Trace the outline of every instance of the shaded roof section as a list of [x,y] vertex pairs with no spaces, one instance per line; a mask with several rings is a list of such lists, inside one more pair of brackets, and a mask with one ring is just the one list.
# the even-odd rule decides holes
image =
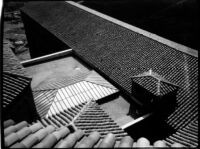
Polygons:
[[31,80],[30,76],[29,78],[25,70],[21,64],[20,63],[20,62],[9,47],[6,46],[8,45],[4,45],[3,52],[3,85],[2,89],[3,97],[3,108],[5,108],[16,99],[18,95],[22,93],[25,88],[30,84]]
[[165,139],[166,144],[172,144],[178,140],[180,140],[177,142],[184,144],[182,145],[193,147],[197,147],[198,145],[198,120],[195,120],[193,121],[186,127],[182,129],[180,129],[174,134]]
[[[178,93],[177,98],[178,106],[176,110],[168,119],[169,123],[173,125],[176,128],[183,127],[196,117],[198,113],[197,111],[198,105],[196,101],[198,101],[198,58],[187,54],[177,50],[145,36],[135,32],[117,24],[102,18],[70,4],[66,2],[51,2],[47,3],[43,2],[35,2],[31,3],[27,3],[23,9],[21,10],[33,19],[56,36],[62,41],[71,47],[75,52],[79,56],[89,63],[92,64],[97,71],[102,73],[109,77],[112,81],[119,85],[129,93],[131,93],[131,76],[139,74],[152,69],[167,80],[176,84],[181,88]],[[189,108],[190,101],[194,101],[194,105],[189,114],[182,112],[182,107]],[[178,119],[174,118],[178,115]]]
[[25,88],[30,84],[31,79],[29,78],[24,77],[19,75],[11,74],[12,73],[3,72],[3,101],[2,99],[3,103],[3,108],[5,108],[16,99],[18,95],[22,93]]
[[3,51],[3,72],[8,72],[13,74],[22,75],[20,76],[25,76],[29,77],[28,76],[27,72],[26,72],[24,67],[20,64],[20,62],[13,52],[8,46],[9,45],[4,44]]

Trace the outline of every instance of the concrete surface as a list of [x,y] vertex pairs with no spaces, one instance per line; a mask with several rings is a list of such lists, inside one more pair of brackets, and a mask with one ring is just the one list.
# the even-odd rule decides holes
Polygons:
[[70,57],[63,58],[40,64],[28,67],[26,67],[27,70],[30,76],[32,76],[32,78],[31,87],[34,88],[42,84],[52,81],[60,80],[60,79],[73,76],[78,74],[81,72],[89,72],[90,70],[84,66],[77,60],[74,58],[70,56]]
[[129,111],[130,103],[129,103],[121,96],[119,96],[119,97],[113,100],[108,102],[109,103],[105,103],[101,105],[102,109],[104,109],[119,126],[122,126],[127,123],[133,121],[131,120],[135,120],[133,118],[127,115],[127,114]]

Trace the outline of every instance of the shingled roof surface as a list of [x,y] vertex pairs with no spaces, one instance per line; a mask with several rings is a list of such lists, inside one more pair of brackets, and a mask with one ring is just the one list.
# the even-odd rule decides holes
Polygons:
[[24,12],[42,26],[48,30],[69,46],[82,58],[87,62],[93,65],[98,71],[103,73],[129,93],[131,94],[131,76],[139,74],[149,70],[150,69],[162,76],[167,80],[176,84],[180,87],[177,97],[177,109],[168,117],[167,122],[176,129],[182,128],[186,126],[198,116],[198,58],[182,52],[142,35],[90,13],[66,2],[51,2],[47,3],[43,2],[34,3],[27,3],[22,10]]
[[19,94],[22,93],[25,88],[30,84],[31,80],[31,78],[29,78],[26,72],[24,67],[20,64],[20,62],[14,54],[11,49],[5,46],[3,50],[3,85],[2,89],[3,97],[3,108],[5,108],[16,99]]
[[12,51],[12,50],[5,45],[3,49],[3,72],[8,72],[13,74],[22,75],[20,76],[25,76],[29,77],[26,71],[25,72],[25,68],[21,65],[19,60],[18,59]]

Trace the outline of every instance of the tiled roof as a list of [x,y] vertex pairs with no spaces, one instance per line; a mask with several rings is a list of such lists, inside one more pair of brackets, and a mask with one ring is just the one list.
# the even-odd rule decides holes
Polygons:
[[132,77],[132,81],[133,81],[149,91],[151,93],[158,96],[166,95],[168,93],[177,89],[178,89],[178,86],[175,84],[168,81],[158,74],[154,72],[151,69],[147,72],[145,72],[143,73]]
[[177,84],[180,88],[177,95],[177,108],[166,120],[168,124],[177,130],[181,129],[189,125],[194,119],[198,117],[198,58],[179,51],[166,45],[118,25],[111,22],[65,2],[55,2],[47,3],[40,2],[36,3],[29,3],[21,10],[24,12],[46,29],[56,36],[62,41],[71,47],[75,52],[79,56],[96,68],[100,72],[111,79],[116,84],[117,84],[131,94],[131,77],[151,69],[165,78],[169,81]]
[[40,117],[45,117],[45,116],[47,113],[50,107],[53,102],[55,96],[57,92],[57,90],[43,90],[41,91],[35,91],[33,92],[34,100],[36,107],[38,113]]
[[3,52],[3,72],[8,72],[13,74],[22,75],[20,76],[25,76],[29,77],[26,71],[25,72],[25,68],[21,65],[19,60],[18,59],[12,51],[11,49],[5,46],[4,45]]
[[178,142],[182,143],[183,145],[193,147],[197,147],[198,145],[198,120],[193,120],[195,121],[192,121],[189,125],[184,128],[180,129],[174,134],[168,137],[165,142],[170,145],[177,141]]
[[3,108],[5,108],[12,102],[16,99],[19,94],[23,92],[23,91],[26,87],[27,86],[30,84],[31,79],[29,78],[14,74],[9,73],[7,72],[3,72],[3,101],[2,99],[3,103]]
[[31,78],[29,78],[25,70],[17,58],[14,54],[11,49],[5,46],[3,49],[3,88],[2,92],[3,94],[3,108],[5,108],[16,99],[17,96],[22,93],[25,88],[30,84],[31,80]]
[[83,103],[69,108],[69,107],[62,110],[55,106],[54,110],[59,112],[56,113],[48,114],[44,117],[39,120],[43,125],[45,127],[49,125],[53,125],[56,129],[57,128],[68,125],[72,123],[78,128],[84,130],[86,135],[88,135],[93,131],[98,131],[101,135],[102,137],[106,135],[108,133],[112,133],[116,135],[116,139],[118,140],[127,135],[127,133],[122,130],[109,116],[107,113],[102,110],[98,104],[93,101],[91,101],[86,104],[86,102]]
[[[45,3],[40,2],[36,3],[29,3],[21,10],[33,19],[56,36],[62,41],[71,47],[75,51],[77,55],[81,57],[111,79],[117,84],[124,88],[127,92],[131,93],[131,76],[141,73],[150,69],[152,69],[159,74],[171,82],[173,82],[182,88],[178,91],[177,100],[178,104],[177,111],[183,105],[187,106],[189,100],[198,100],[198,90],[197,86],[198,82],[197,80],[198,74],[198,58],[191,56],[144,36],[108,21],[98,16],[92,14],[65,2],[57,2]],[[180,118],[176,121],[171,121],[171,124],[180,124],[177,128],[181,127],[186,123],[187,126],[187,118],[184,113],[180,113]],[[194,119],[197,112],[194,112],[189,118]],[[194,105],[194,108],[197,109],[198,105]]]
[[63,87],[64,84],[61,85],[62,88],[56,89],[43,90],[39,90],[33,91],[34,98],[37,110],[41,118],[42,117],[47,117],[53,114],[56,114],[63,111],[63,110],[77,106],[81,104],[83,104],[91,99],[96,100],[100,100],[104,98],[114,94],[118,92],[118,89],[111,85],[106,81],[103,81],[103,85],[98,84],[93,81],[90,82],[86,81],[83,81]]
[[[120,141],[116,141],[115,135],[111,133],[106,134],[106,136],[102,138],[101,137],[100,133],[96,131],[91,132],[87,137],[83,131],[84,130],[71,128],[67,126],[64,126],[57,129],[50,125],[47,127],[43,127],[40,122],[29,124],[28,123],[24,121],[17,124],[7,122],[10,121],[10,122],[13,120],[7,120],[9,121],[4,121],[4,143],[5,147],[14,148],[83,148],[81,147],[89,148],[96,147],[94,148],[111,147],[145,147],[156,146],[160,147],[162,146],[166,146],[166,144],[162,141],[156,141],[152,146],[150,143],[146,138],[141,138],[136,141],[138,142],[134,142],[134,140],[129,136],[123,137]],[[177,145],[182,146],[179,144],[174,144]],[[9,132],[7,131],[10,130]]]

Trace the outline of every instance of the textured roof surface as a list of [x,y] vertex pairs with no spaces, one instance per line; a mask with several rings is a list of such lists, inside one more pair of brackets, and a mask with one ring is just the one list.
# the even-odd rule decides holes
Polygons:
[[168,81],[161,76],[160,77],[157,73],[156,75],[151,69],[149,72],[144,72],[143,74],[135,76],[132,77],[132,81],[133,81],[146,89],[151,93],[155,95],[166,95],[166,94],[175,90],[178,89],[177,85],[174,84]]
[[18,95],[23,92],[23,91],[26,87],[27,86],[30,84],[31,79],[29,78],[24,77],[19,75],[11,74],[12,73],[3,72],[3,101],[2,99],[3,103],[3,105],[4,109],[8,105],[15,100]]
[[19,60],[18,59],[15,55],[10,48],[5,45],[3,49],[3,72],[9,72],[13,74],[17,74],[20,75],[29,77],[28,76],[28,75],[25,70],[25,68],[21,65]]
[[3,85],[2,89],[3,97],[3,108],[6,108],[10,103],[14,101],[19,94],[22,93],[25,88],[30,84],[31,80],[31,78],[29,78],[25,70],[21,64],[20,63],[20,62],[14,54],[11,49],[5,46],[3,49],[3,79],[2,83]]
[[167,118],[167,122],[175,129],[181,129],[189,125],[191,121],[198,117],[198,58],[192,56],[177,50],[137,33],[92,14],[65,2],[55,2],[47,3],[39,2],[37,3],[28,3],[23,9],[24,12],[56,36],[62,41],[71,47],[79,56],[83,58],[101,72],[105,74],[116,83],[125,89],[129,93],[131,93],[131,81],[130,77],[134,75],[139,74],[151,69],[162,76],[167,80],[176,84],[180,87],[177,97],[177,103],[178,105],[175,111]]
[[[45,127],[44,128],[40,122],[32,123],[34,124],[29,124],[25,121],[15,124],[15,122],[11,120],[6,120],[8,121],[4,121],[4,133],[5,147],[14,148],[84,148],[93,148],[91,147],[99,148],[108,147],[106,148],[117,147],[148,147],[152,146],[156,147],[162,147],[166,146],[164,142],[162,141],[157,141],[152,145],[150,143],[146,138],[141,138],[136,141],[138,142],[134,142],[134,140],[129,136],[124,137],[121,139],[117,141],[114,134],[110,133],[107,133],[105,137],[101,137],[100,133],[96,131],[91,132],[89,135],[86,135],[84,131],[80,129],[74,129],[73,126],[64,126],[57,129],[51,125]],[[177,145],[182,146],[179,144],[174,144]]]
[[[78,98],[73,98],[73,102],[72,100],[68,98],[64,99],[55,99],[58,101],[54,102],[52,101],[48,104],[48,100],[54,99],[55,96],[47,99],[48,98],[43,98],[38,96],[36,103],[37,109],[41,115],[41,120],[40,120],[44,127],[45,126],[52,125],[56,128],[57,128],[68,125],[72,123],[74,123],[75,126],[80,129],[85,130],[86,135],[87,135],[93,131],[97,131],[103,136],[105,136],[108,132],[113,133],[116,135],[116,139],[120,139],[122,137],[127,135],[127,133],[122,130],[109,116],[106,112],[101,109],[99,105],[93,101],[90,101],[89,98],[85,98],[85,100],[81,102],[80,102]],[[46,106],[42,106],[44,102],[47,102],[48,107],[46,109]],[[46,111],[45,114],[42,115],[42,111]],[[48,94],[50,93],[45,93]],[[49,97],[51,96],[50,94]],[[45,99],[46,101],[43,100]],[[41,102],[42,104],[39,103]]]

